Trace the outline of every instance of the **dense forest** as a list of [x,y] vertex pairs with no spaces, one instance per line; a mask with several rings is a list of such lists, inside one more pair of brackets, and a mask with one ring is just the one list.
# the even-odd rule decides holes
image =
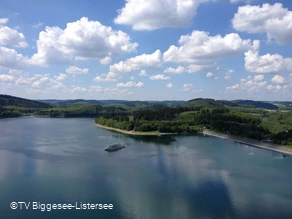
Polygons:
[[146,109],[142,109],[132,112],[119,112],[107,114],[102,114],[95,119],[96,123],[116,128],[127,130],[142,131],[147,132],[156,131],[164,133],[196,133],[201,131],[205,128],[210,129],[215,131],[240,137],[245,137],[258,140],[268,139],[272,139],[274,143],[286,145],[292,145],[292,113],[285,113],[277,112],[271,113],[267,112],[261,114],[247,113],[230,110],[228,107],[185,107],[176,106],[171,108]]

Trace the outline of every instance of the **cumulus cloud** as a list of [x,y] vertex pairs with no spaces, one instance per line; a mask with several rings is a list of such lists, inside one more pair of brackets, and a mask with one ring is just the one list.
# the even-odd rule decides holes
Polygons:
[[71,86],[71,92],[83,92],[87,91],[87,89],[83,87],[79,86]]
[[199,31],[194,30],[191,35],[184,35],[180,37],[178,47],[173,45],[163,54],[163,58],[164,62],[185,63],[190,64],[188,71],[195,72],[202,71],[207,69],[210,70],[217,67],[216,61],[221,59],[235,56],[248,50],[253,49],[258,46],[259,42],[257,41],[251,42],[251,40],[245,40],[241,39],[239,35],[235,33],[228,34],[224,36],[219,35],[213,36],[209,36],[209,32]]
[[239,7],[237,12],[234,16],[233,21],[232,19],[233,28],[239,31],[251,33],[266,33],[269,40],[270,39],[274,39],[280,44],[292,44],[292,11],[289,11],[286,7],[285,9],[281,3],[276,3],[273,5],[266,3],[261,6],[254,6],[248,5]]
[[188,91],[192,89],[193,88],[193,84],[189,83],[187,83],[183,85],[183,91]]
[[93,81],[98,82],[112,82],[117,80],[115,78],[105,77],[100,76],[96,76],[93,80]]
[[2,27],[0,25],[0,47],[1,45],[3,46],[10,45],[16,47],[27,47],[28,45],[26,41],[23,33],[19,33],[17,30],[13,29],[10,28],[6,26]]
[[174,68],[170,67],[164,70],[164,73],[170,73],[177,74],[181,74],[185,72],[186,72],[186,68],[181,66],[176,67],[178,68]]
[[8,18],[0,18],[0,25],[4,25],[10,20]]
[[208,72],[206,75],[207,78],[212,78],[213,77],[213,73],[212,72]]
[[148,79],[153,80],[170,80],[171,78],[167,76],[166,76],[163,74],[159,74],[155,75],[150,76],[150,78]]
[[228,70],[225,74],[224,79],[226,80],[230,80],[232,75],[234,72],[234,71],[235,70],[232,69]]
[[142,82],[138,82],[135,86],[135,87],[140,88],[144,87],[144,83]]
[[110,27],[102,25],[99,21],[90,21],[85,16],[79,20],[75,22],[68,23],[64,30],[58,27],[46,27],[45,30],[40,32],[37,42],[37,53],[32,56],[32,63],[39,65],[44,65],[58,63],[67,63],[73,60],[84,60],[88,59],[93,60],[98,60],[104,63],[108,62],[109,58],[129,52],[135,51],[138,45],[137,43],[132,43],[129,35],[121,31],[114,30]]
[[112,60],[112,58],[108,56],[100,60],[100,63],[104,65],[110,64]]
[[55,79],[58,81],[62,81],[68,78],[68,76],[66,74],[60,73],[59,76],[55,76]]
[[277,75],[275,75],[271,80],[272,83],[277,84],[283,84],[285,80],[283,76]]
[[254,76],[254,81],[263,81],[264,79],[264,75],[260,74],[262,75],[258,75]]
[[13,49],[11,49],[4,47],[0,47],[0,67],[7,69],[22,69],[26,67],[28,65],[29,61],[27,57],[25,57],[21,54],[17,53],[17,51]]
[[132,81],[128,81],[130,82],[122,83],[118,83],[116,86],[116,87],[121,88],[130,88],[134,87],[141,88],[145,85],[141,82],[136,83]]
[[9,82],[13,82],[15,79],[16,78],[10,75],[4,74],[0,74],[0,82],[5,82],[5,83]]
[[87,74],[89,70],[88,68],[84,68],[82,69],[75,66],[70,66],[66,69],[66,73],[73,74]]
[[277,92],[281,90],[282,90],[283,87],[280,85],[268,85],[267,88],[267,90]]
[[168,88],[173,88],[175,86],[171,83],[169,83],[165,86]]
[[141,73],[140,71],[139,76],[148,76],[146,70],[141,70]]
[[208,0],[158,0],[126,0],[126,3],[123,9],[118,10],[118,17],[113,21],[117,24],[130,25],[135,30],[147,30],[149,31],[162,28],[169,27],[173,27],[186,26],[191,24],[192,19],[196,14],[197,9],[201,3],[210,1]]
[[281,55],[277,54],[268,54],[261,56],[260,56],[258,51],[253,51],[251,50],[245,53],[245,67],[247,71],[257,73],[279,73],[288,71],[292,70],[292,58],[283,58]]
[[226,93],[230,92],[234,92],[240,90],[245,92],[252,93],[262,90],[265,90],[267,87],[267,81],[259,81],[253,80],[251,76],[250,76],[246,79],[242,79],[241,78],[240,83],[230,86],[226,87]]
[[87,91],[92,92],[102,92],[102,90],[103,90],[101,86],[97,85],[93,86],[90,86],[89,90]]
[[19,75],[24,72],[21,70],[9,69],[8,74],[15,75]]
[[138,70],[146,68],[156,68],[161,67],[162,61],[162,55],[160,50],[156,50],[154,53],[150,54],[145,54],[139,55],[135,57],[130,58],[124,61],[120,61],[120,62],[110,66],[110,72],[108,73],[108,77],[117,77],[121,75],[122,74],[131,72],[135,70]]

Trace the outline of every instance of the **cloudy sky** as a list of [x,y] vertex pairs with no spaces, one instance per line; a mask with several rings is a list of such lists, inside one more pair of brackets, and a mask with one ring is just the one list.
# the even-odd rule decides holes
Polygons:
[[220,99],[292,100],[292,1],[288,0],[277,1],[267,0],[90,0],[75,1],[67,0],[11,0],[1,2],[0,9],[0,93],[35,99],[69,99],[73,98],[98,99],[151,100],[185,100],[201,97]]

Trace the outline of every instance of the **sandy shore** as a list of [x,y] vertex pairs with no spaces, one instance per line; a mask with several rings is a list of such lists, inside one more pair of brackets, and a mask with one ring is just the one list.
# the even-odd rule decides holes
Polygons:
[[251,146],[260,148],[277,152],[288,155],[292,155],[292,149],[283,146],[267,143],[265,143],[260,141],[244,138],[234,137],[227,135],[223,135],[225,134],[217,133],[209,130],[205,130],[204,129],[203,134],[220,138],[228,140],[230,140],[243,144]]
[[155,133],[155,131],[151,132],[146,132],[132,131],[134,130],[129,131],[116,128],[114,128],[106,126],[100,124],[94,123],[94,125],[100,128],[106,129],[109,130],[114,131],[125,134],[130,135],[137,135],[152,136],[169,135],[173,135],[177,133],[161,133],[156,131]]

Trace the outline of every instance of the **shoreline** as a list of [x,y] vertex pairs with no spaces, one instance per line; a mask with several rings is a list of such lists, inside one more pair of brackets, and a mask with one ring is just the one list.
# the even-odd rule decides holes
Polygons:
[[178,133],[161,133],[157,131],[148,132],[132,131],[134,130],[129,131],[116,128],[110,127],[96,123],[94,122],[93,124],[97,127],[102,128],[104,129],[113,131],[125,134],[130,135],[153,136],[171,135],[175,135]]
[[227,140],[231,140],[238,143],[250,146],[267,150],[273,151],[287,155],[292,156],[292,149],[288,148],[284,146],[267,143],[264,143],[260,141],[251,139],[242,138],[238,137],[234,137],[232,136],[219,133],[208,130],[204,130],[202,133],[206,135],[215,137]]
[[[267,143],[262,142],[257,140],[249,139],[245,138],[235,137],[228,135],[223,134],[208,130],[203,130],[202,134],[219,138],[227,140],[229,140],[242,144],[254,147],[272,151],[280,153],[287,155],[292,156],[292,149],[288,148],[284,146]],[[93,122],[93,124],[97,127],[117,132],[124,134],[130,135],[151,136],[173,135],[177,135],[177,133],[159,133],[158,131],[154,132],[149,132],[129,131],[116,128],[110,127]]]

